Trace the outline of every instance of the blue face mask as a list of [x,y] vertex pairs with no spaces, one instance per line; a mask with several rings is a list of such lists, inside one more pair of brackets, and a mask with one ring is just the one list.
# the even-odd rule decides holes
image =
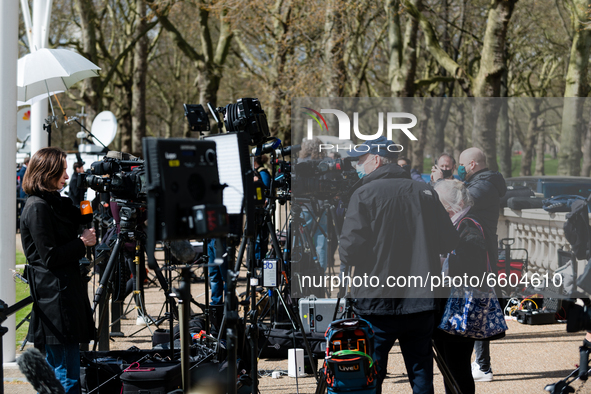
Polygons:
[[465,166],[461,165],[459,166],[458,167],[458,174],[459,178],[463,181],[467,180],[466,179],[467,172]]
[[356,171],[359,177],[359,179],[363,178],[367,174],[365,170],[364,164],[361,164],[357,163],[356,166]]

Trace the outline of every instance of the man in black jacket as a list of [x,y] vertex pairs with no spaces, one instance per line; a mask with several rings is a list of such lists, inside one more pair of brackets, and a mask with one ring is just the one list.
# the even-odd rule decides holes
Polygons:
[[431,338],[434,325],[434,312],[437,308],[430,288],[398,282],[397,287],[387,283],[388,278],[408,278],[412,276],[424,278],[440,275],[441,269],[439,254],[449,252],[454,249],[458,241],[458,235],[436,193],[428,184],[411,180],[409,174],[396,163],[397,153],[387,150],[395,144],[383,137],[376,140],[368,141],[349,156],[360,157],[356,167],[361,180],[360,184],[351,197],[342,230],[339,252],[341,264],[355,267],[353,277],[379,278],[379,285],[374,281],[370,285],[358,286],[353,282],[354,309],[357,314],[371,323],[375,332],[375,360],[378,370],[378,394],[386,375],[388,355],[395,341],[399,339],[413,393],[433,393],[433,364]]
[[[473,147],[462,152],[459,159],[458,175],[466,184],[474,203],[470,213],[478,217],[483,228],[490,263],[491,267],[496,267],[498,262],[498,253],[497,228],[500,205],[500,198],[506,194],[506,186],[504,178],[499,172],[488,170],[486,157],[480,149]],[[475,342],[476,361],[473,367],[473,376],[475,381],[492,381],[493,375],[490,360],[490,342],[485,340]]]
[[83,202],[87,188],[85,187],[78,187],[78,180],[79,174],[84,172],[83,162],[76,162],[73,166],[73,172],[72,177],[69,184],[69,198],[73,201],[74,205],[79,206],[82,200]]

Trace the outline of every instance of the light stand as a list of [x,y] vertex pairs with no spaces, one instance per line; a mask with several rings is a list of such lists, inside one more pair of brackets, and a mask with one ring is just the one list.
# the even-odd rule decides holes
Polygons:
[[71,122],[73,121],[77,123],[88,135],[100,144],[103,148],[108,149],[98,138],[81,123],[79,122],[79,118],[75,116],[69,118],[66,122],[66,124]]
[[43,130],[46,130],[48,134],[48,147],[52,146],[51,145],[51,139],[52,127],[51,123],[54,122],[56,123],[56,129],[57,127],[57,117],[52,115],[53,116],[50,116],[45,119],[45,123],[43,125]]

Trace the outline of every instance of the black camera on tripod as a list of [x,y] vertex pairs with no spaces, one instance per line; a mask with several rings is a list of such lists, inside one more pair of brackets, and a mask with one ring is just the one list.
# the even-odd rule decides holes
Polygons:
[[348,193],[359,179],[356,170],[353,168],[349,159],[324,159],[322,160],[313,160],[301,161],[296,164],[293,169],[293,179],[294,195],[297,197],[307,197],[312,196],[321,199],[330,199]]
[[260,102],[257,98],[239,98],[236,104],[232,103],[225,106],[217,108],[217,112],[223,115],[227,132],[246,132],[250,136],[249,145],[260,145],[264,143],[270,134],[265,113],[262,108]]
[[85,174],[81,174],[78,178],[78,187],[89,187],[97,192],[106,193],[111,193],[115,198],[125,200],[145,200],[146,196],[146,187],[144,161],[127,154],[118,152],[109,152],[102,161],[98,161],[91,164],[90,168]]
[[279,203],[283,205],[284,204],[291,199],[291,188],[292,166],[290,162],[283,160],[277,160],[275,164],[276,168],[276,175],[274,179],[274,185],[276,189],[276,196]]

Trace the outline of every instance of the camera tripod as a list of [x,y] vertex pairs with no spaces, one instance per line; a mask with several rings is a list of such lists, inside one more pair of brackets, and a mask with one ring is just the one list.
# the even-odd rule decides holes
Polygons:
[[[143,293],[142,267],[140,263],[143,255],[146,234],[138,228],[138,213],[144,205],[140,203],[121,202],[119,213],[120,217],[120,231],[112,248],[109,259],[105,266],[96,292],[94,297],[92,310],[94,314],[100,304],[99,320],[97,334],[99,341],[95,341],[94,347],[95,351],[99,342],[108,341],[108,323],[105,324],[108,308],[107,299],[112,292],[111,288],[115,281],[119,283],[118,289],[114,289],[119,293],[124,292],[123,286],[127,283],[125,275],[126,270],[122,247],[126,243],[135,243],[134,252],[135,278],[135,289],[133,293],[139,316],[149,323],[160,324],[148,317],[145,307]],[[116,272],[119,276],[117,281],[113,280]],[[115,294],[119,299],[122,294]],[[151,330],[148,323],[146,326]]]

